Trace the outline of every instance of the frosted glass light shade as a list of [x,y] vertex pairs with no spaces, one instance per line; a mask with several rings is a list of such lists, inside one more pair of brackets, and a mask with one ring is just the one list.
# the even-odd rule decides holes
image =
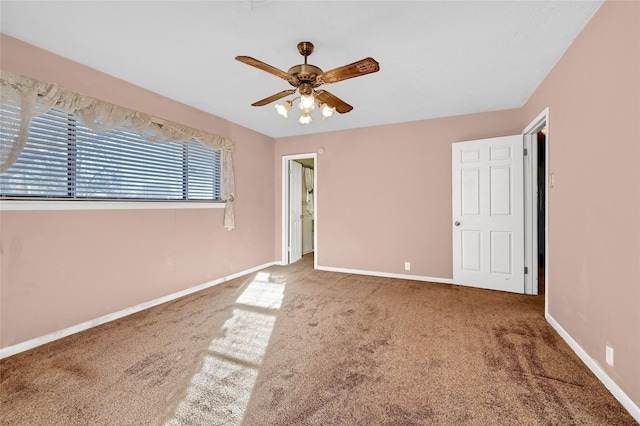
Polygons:
[[313,96],[314,95],[302,95],[300,99],[299,106],[303,114],[309,114],[314,110],[315,106],[315,100]]
[[329,107],[326,103],[325,105],[324,103],[320,105],[320,109],[322,116],[322,120],[326,120],[333,115],[337,108],[333,107]]
[[288,118],[288,112],[291,108],[292,104],[290,101],[285,101],[284,104],[276,104],[275,107],[276,111],[284,118]]
[[311,124],[309,123],[313,122],[313,117],[309,114],[302,113],[298,120],[298,123],[302,125],[307,124]]

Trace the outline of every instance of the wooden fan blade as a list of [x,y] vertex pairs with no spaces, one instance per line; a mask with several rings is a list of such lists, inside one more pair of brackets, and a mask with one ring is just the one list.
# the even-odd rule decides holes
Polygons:
[[372,58],[369,57],[351,64],[347,65],[327,71],[317,77],[324,83],[333,83],[356,77],[361,76],[379,71],[379,63]]
[[261,100],[256,102],[251,105],[253,106],[263,106],[268,104],[272,102],[287,96],[294,94],[297,91],[294,89],[292,90],[286,90],[273,95]]
[[237,56],[235,59],[246,64],[267,72],[288,81],[293,85],[297,87],[298,81],[296,77],[288,73],[270,65],[258,60],[251,57],[245,56]]
[[322,90],[315,93],[315,98],[321,103],[325,103],[331,107],[335,107],[337,112],[342,114],[351,111],[353,107],[329,92]]

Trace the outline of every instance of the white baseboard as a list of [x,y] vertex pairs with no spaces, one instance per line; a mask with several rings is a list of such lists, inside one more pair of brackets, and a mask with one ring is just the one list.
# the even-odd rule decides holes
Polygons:
[[73,334],[132,314],[205,289],[274,265],[277,262],[271,262],[259,266],[224,277],[196,286],[150,301],[109,314],[60,330],[17,344],[0,349],[0,359],[2,359]]
[[369,271],[352,269],[320,266],[317,266],[316,269],[326,271],[364,275],[391,278],[395,278],[409,280],[429,282],[449,284],[454,284],[453,279],[449,279],[403,274],[390,273],[374,271]]
[[640,422],[640,407],[633,402],[626,394],[606,373],[595,360],[590,357],[587,353],[551,315],[547,313],[546,318],[549,323],[560,335],[578,356],[614,396],[639,424]]

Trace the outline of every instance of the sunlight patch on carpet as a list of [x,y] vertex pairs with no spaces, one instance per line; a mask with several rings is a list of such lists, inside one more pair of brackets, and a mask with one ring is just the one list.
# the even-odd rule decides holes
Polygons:
[[209,351],[219,356],[256,367],[260,365],[270,338],[271,332],[275,323],[275,316],[266,314],[249,311],[242,309],[234,309],[232,317],[226,321],[223,327],[224,337],[213,339],[209,347]]
[[222,424],[229,425],[241,424],[277,317],[267,311],[280,309],[284,295],[285,282],[272,282],[269,273],[260,272],[237,299],[231,317],[221,326],[222,336],[214,338],[211,342],[201,368],[192,378],[185,396],[177,407],[172,418],[165,424],[170,425]]
[[284,290],[284,283],[270,282],[270,274],[265,272],[260,272],[239,297],[236,302],[236,303],[269,309],[280,309],[282,303]]

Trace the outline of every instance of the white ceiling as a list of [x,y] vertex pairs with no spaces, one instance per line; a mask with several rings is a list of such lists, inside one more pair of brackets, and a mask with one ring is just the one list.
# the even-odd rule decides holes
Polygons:
[[[601,5],[602,1],[270,1],[11,1],[1,0],[0,7],[2,32],[160,94],[273,137],[297,135],[521,107]],[[302,40],[313,42],[316,49],[308,61],[326,71],[371,56],[380,63],[380,72],[322,87],[355,107],[352,112],[304,126],[298,125],[295,116],[283,121],[271,105],[252,108],[251,103],[291,87],[287,82],[265,72],[233,60],[238,55],[251,56],[285,71],[304,60],[295,47]]]

